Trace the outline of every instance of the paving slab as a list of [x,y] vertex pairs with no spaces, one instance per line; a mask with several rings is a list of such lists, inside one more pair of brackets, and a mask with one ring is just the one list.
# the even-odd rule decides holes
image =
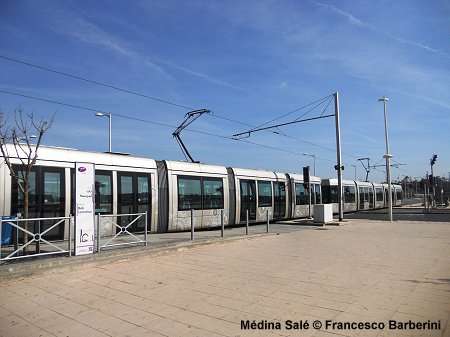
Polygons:
[[[299,231],[287,230],[279,234],[259,235],[251,239],[208,242],[189,247],[161,250],[156,255],[149,251],[121,258],[115,254],[113,259],[99,263],[78,263],[70,268],[58,268],[26,277],[4,279],[0,284],[0,336],[279,336],[329,337],[334,336],[450,336],[450,216],[444,213],[439,221],[398,220],[393,222],[350,219],[339,226],[313,227]],[[354,328],[358,324],[376,324],[377,328]],[[396,321],[396,329],[390,328],[390,321]],[[419,324],[431,326],[418,329]]]

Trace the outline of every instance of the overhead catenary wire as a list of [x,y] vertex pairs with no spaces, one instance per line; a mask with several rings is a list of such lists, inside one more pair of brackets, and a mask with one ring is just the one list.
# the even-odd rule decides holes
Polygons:
[[[262,124],[254,127],[255,129],[260,128],[268,124],[285,117],[294,113],[305,108],[310,106],[319,102],[325,101],[325,100],[331,98],[329,97],[333,97],[333,95],[328,95],[328,96],[321,98],[315,101],[295,109],[291,111]],[[304,114],[299,117],[300,118],[301,118],[311,111],[311,109]],[[321,102],[319,105],[322,104]],[[312,111],[314,109],[313,107]]]
[[0,58],[38,69],[50,72],[82,81],[83,81],[100,86],[107,87],[107,88],[138,96],[160,102],[161,103],[167,104],[189,110],[193,110],[195,109],[184,105],[172,102],[151,96],[126,89],[122,88],[109,84],[90,79],[76,75],[71,74],[54,69],[27,62],[13,58],[2,55],[0,55]]
[[[76,75],[71,74],[39,65],[14,58],[0,55],[0,58],[13,62],[35,68],[60,75],[79,80],[111,89],[138,96],[156,101],[185,109],[193,110],[194,108],[184,105],[172,102],[130,90],[122,88],[109,84],[90,79]],[[232,119],[217,115],[210,115],[212,116],[255,128],[263,126],[287,116],[312,105],[319,103],[314,107],[299,117],[300,118],[304,116],[318,106],[324,103],[328,99],[329,99],[328,103],[321,115],[322,116],[332,100],[333,95],[329,95],[315,101],[297,108],[258,126],[240,122]],[[315,146],[321,147],[333,151],[333,149],[327,148],[320,145],[293,137],[289,137],[285,133],[273,131],[271,132],[273,133],[297,140]],[[56,102],[44,99],[39,99],[39,100],[48,102],[86,110],[82,107],[64,103]],[[87,110],[97,112],[102,112],[94,109],[87,109]],[[25,95],[21,95],[22,97],[33,98],[33,97]],[[153,122],[157,125],[165,126],[161,123]],[[10,92],[2,91],[5,93],[14,94]],[[349,155],[355,157],[357,156]]]
[[[278,151],[298,155],[302,155],[302,153],[280,148],[251,141],[242,139],[236,139],[232,137],[228,136],[220,135],[213,133],[202,131],[186,128],[185,130],[188,132],[214,137],[222,139],[238,141],[244,143],[256,146]],[[4,90],[0,90],[0,92],[12,95],[31,99],[45,102],[53,104],[59,105],[91,112],[109,113],[111,112],[98,109],[90,108],[72,104],[60,102],[56,101],[12,92]],[[176,128],[176,126],[172,125],[140,118],[125,115],[117,113],[114,113],[114,116],[136,121],[160,126],[170,128]],[[304,142],[309,143],[312,145],[321,147],[325,149],[332,150],[333,149],[309,142],[301,140],[291,136],[283,135],[283,136],[294,139]],[[317,159],[326,161],[330,162],[334,162],[333,160],[317,157]],[[228,119],[229,120],[238,123],[250,125],[234,120]],[[215,116],[220,118],[227,119],[219,116],[215,115],[210,116]],[[274,132],[272,132],[278,134],[280,133]]]
[[[4,90],[0,90],[0,92],[8,94],[27,98],[41,101],[64,106],[79,109],[86,111],[106,113],[111,113],[98,109],[94,109],[66,103],[35,97],[33,96],[14,93]],[[151,124],[171,128],[175,128],[178,126],[153,121],[145,119],[133,117],[121,114],[115,113],[114,112],[114,116],[132,120]],[[293,154],[300,155],[302,154],[300,153],[280,148],[258,143],[245,140],[237,140],[238,141],[270,149]],[[228,140],[236,140],[231,137],[192,129],[186,128],[185,130],[189,132],[205,135]]]
[[[265,131],[281,136],[301,142],[307,144],[334,152],[336,151],[336,149],[328,147],[302,139],[289,135],[283,132],[278,131],[274,131],[266,130]],[[210,114],[208,116],[225,120],[239,124],[247,126],[254,128],[258,128],[254,125],[246,123],[236,120],[228,118],[215,114]],[[358,156],[351,154],[343,152],[342,153],[350,157],[359,158]]]
[[[60,102],[28,95],[16,93],[10,91],[4,90],[0,90],[0,92],[8,94],[40,101],[63,106],[74,108],[87,111],[105,113],[110,113],[109,111],[105,111],[100,109],[89,108],[78,105]],[[160,126],[171,128],[176,128],[177,126],[167,124],[159,122],[151,121],[124,115],[118,113],[114,113],[114,116],[125,118],[132,120],[138,121]],[[269,132],[305,143],[331,151],[335,151],[334,149],[330,148],[291,136],[275,131],[269,131]],[[219,135],[201,131],[189,129],[186,129],[187,131],[221,138],[224,139],[229,139],[236,140],[229,136]],[[233,122],[252,127],[255,125],[253,125],[228,118],[215,114],[208,115]],[[254,142],[246,141],[246,143],[253,144],[257,145],[258,143]],[[356,156],[349,154],[345,154],[349,156],[356,157]]]

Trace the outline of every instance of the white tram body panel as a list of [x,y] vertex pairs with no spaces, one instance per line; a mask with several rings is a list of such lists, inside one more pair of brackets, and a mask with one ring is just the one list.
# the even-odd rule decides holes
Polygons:
[[[189,230],[191,227],[191,210],[193,210],[194,218],[194,227],[195,229],[220,227],[221,223],[221,211],[224,211],[224,224],[228,224],[229,216],[229,200],[228,191],[229,191],[227,170],[225,167],[205,164],[176,161],[171,161],[163,160],[158,167],[158,175],[166,175],[167,179],[167,188],[164,192],[164,197],[168,202],[166,210],[160,207],[161,216],[165,217],[159,232],[170,231],[178,231]],[[160,189],[165,187],[160,186]]]

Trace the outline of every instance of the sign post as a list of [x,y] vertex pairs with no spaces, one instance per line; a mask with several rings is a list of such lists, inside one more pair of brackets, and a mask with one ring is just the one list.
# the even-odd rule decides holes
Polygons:
[[308,201],[309,207],[309,217],[310,219],[312,214],[311,209],[311,192],[310,173],[310,167],[308,166],[304,167],[303,168],[303,184],[304,188],[308,190],[309,202]]
[[76,192],[75,205],[75,255],[93,254],[94,249],[94,219],[95,179],[94,164],[90,163],[76,163],[75,168],[75,194]]

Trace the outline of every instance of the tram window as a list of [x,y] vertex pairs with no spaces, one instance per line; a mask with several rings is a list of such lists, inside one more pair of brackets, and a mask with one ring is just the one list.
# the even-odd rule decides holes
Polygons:
[[268,207],[272,206],[272,189],[271,182],[267,181],[258,181],[258,206],[261,207]]
[[330,186],[322,186],[322,201],[324,204],[328,204],[331,203],[330,196]]
[[49,205],[54,204],[58,204],[61,199],[61,174],[53,172],[44,172],[44,195],[43,200],[44,204],[48,204]]
[[122,203],[133,203],[133,178],[132,176],[128,176],[122,175],[124,176],[120,176],[120,185],[119,202]]
[[359,199],[361,207],[363,204],[364,206],[364,189],[363,187],[359,187]]
[[186,210],[195,209],[197,210],[202,209],[201,180],[199,177],[178,177],[178,211]]
[[[36,204],[37,195],[36,188],[36,173],[35,171],[31,171],[28,178],[29,190],[28,194],[29,196],[29,206],[35,206]],[[20,191],[18,187],[19,186],[16,186],[17,192],[17,208],[18,212],[23,212],[24,202],[24,196]],[[21,177],[26,173],[23,171],[19,170],[17,173],[19,177]],[[18,179],[21,186],[24,183],[22,178]],[[16,185],[15,183],[14,181],[14,185]]]
[[[28,178],[29,192],[28,217],[56,217],[64,215],[65,207],[65,188],[64,169],[44,166],[34,166]],[[19,184],[24,184],[23,177],[24,172],[21,166],[18,165],[14,167],[19,177],[19,182],[12,178],[11,185],[11,214],[24,213],[24,197],[20,190]],[[60,238],[63,234],[63,226],[59,226],[46,232],[46,237],[56,237]],[[48,229],[47,224],[43,222],[43,228]]]
[[355,201],[355,188],[352,186],[343,186],[344,192],[344,202],[347,203],[354,203]]
[[150,181],[149,177],[143,176],[138,176],[137,179],[137,194],[138,201],[137,199],[138,204],[148,204],[150,201]]
[[372,188],[369,188],[369,199],[370,205],[373,205],[374,199],[374,193]]
[[312,198],[312,203],[320,204],[321,202],[321,193],[320,184],[313,184],[315,198]]
[[331,203],[338,203],[338,187],[336,186],[330,186],[330,197]]
[[376,188],[376,201],[383,201],[383,189],[381,188]]
[[398,191],[396,191],[397,200],[401,200],[402,198],[402,193],[399,189]]
[[296,205],[308,205],[309,203],[309,201],[308,190],[304,188],[303,184],[301,183],[296,183],[295,186],[296,201]]
[[96,171],[95,178],[95,212],[98,213],[107,214],[112,213],[112,179],[111,172],[102,172]]
[[369,201],[369,189],[368,187],[364,187],[364,201],[367,202]]
[[224,206],[223,183],[223,179],[217,178],[203,178],[202,182],[203,188],[203,209],[222,209]]

